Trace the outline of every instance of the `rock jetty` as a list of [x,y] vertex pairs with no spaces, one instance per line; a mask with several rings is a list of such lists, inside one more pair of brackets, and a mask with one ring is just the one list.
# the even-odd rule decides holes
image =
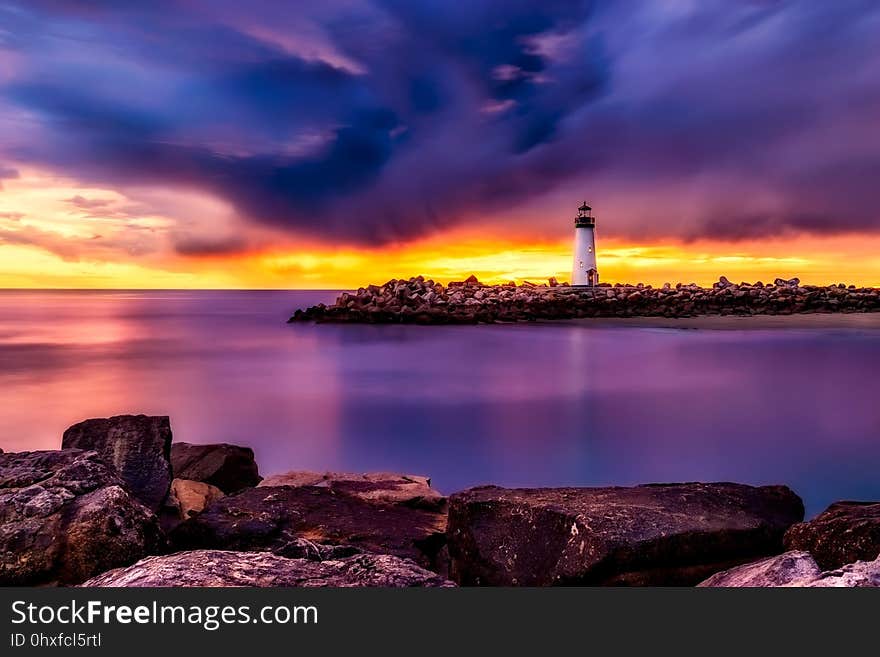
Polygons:
[[174,442],[168,417],[119,416],[82,422],[65,432],[64,450],[0,454],[0,585],[173,586],[371,586],[650,585],[863,587],[880,585],[879,502],[837,502],[813,520],[803,523],[803,501],[787,487],[716,483],[651,484],[633,487],[509,489],[486,485],[445,496],[433,488],[428,477],[401,474],[292,471],[261,478],[251,449],[234,445],[190,445]]
[[419,276],[405,280],[393,279],[382,285],[370,285],[355,292],[341,294],[333,305],[322,304],[296,311],[289,321],[374,323],[463,324],[530,321],[601,317],[690,317],[708,315],[787,315],[799,313],[859,313],[880,311],[880,289],[841,284],[825,286],[801,285],[799,279],[775,279],[773,283],[733,283],[723,276],[710,288],[689,284],[666,284],[661,287],[639,284],[605,284],[595,287],[574,287],[551,278],[547,284],[539,285],[527,282],[521,284],[485,285],[473,275],[464,281],[445,285]]

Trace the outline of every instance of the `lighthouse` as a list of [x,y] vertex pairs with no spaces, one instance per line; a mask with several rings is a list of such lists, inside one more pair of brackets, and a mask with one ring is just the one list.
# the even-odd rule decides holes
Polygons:
[[584,202],[578,209],[578,213],[575,219],[575,232],[572,285],[577,286],[598,286],[598,273],[596,257],[595,234],[595,219],[592,215],[592,209]]

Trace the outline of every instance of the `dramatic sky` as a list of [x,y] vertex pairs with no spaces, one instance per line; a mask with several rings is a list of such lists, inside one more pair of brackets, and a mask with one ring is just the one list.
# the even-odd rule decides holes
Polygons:
[[584,198],[596,209],[600,274],[608,281],[709,281],[721,274],[746,280],[796,274],[811,282],[849,281],[880,285],[880,4],[874,0],[603,0],[593,2],[516,0],[153,0],[144,3],[102,0],[0,0],[0,287],[346,287],[419,272],[445,281],[475,272],[489,280],[568,276],[574,210]]

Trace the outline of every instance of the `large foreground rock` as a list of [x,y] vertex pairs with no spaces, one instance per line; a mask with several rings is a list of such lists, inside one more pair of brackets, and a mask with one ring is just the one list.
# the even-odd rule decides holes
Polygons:
[[158,511],[169,489],[171,481],[170,449],[172,438],[169,418],[165,416],[123,415],[107,418],[89,419],[72,426],[63,433],[62,448],[76,448],[96,451],[106,461],[115,467],[130,492],[153,511]]
[[867,502],[841,501],[833,504],[811,521],[798,524],[789,529],[784,538],[785,547],[790,550],[804,550],[809,551],[823,570],[831,570],[859,560],[872,561],[880,555],[880,502]]
[[72,449],[59,451],[27,452],[0,455],[0,585],[75,584],[108,569],[130,564],[159,548],[160,536],[155,516],[125,490],[116,472],[99,458],[98,453]]
[[192,480],[211,484],[227,494],[235,493],[245,488],[256,486],[261,480],[252,449],[224,443],[203,445],[180,442],[171,445],[171,460],[173,472],[176,478]]
[[432,510],[441,510],[445,508],[446,497],[431,487],[430,479],[422,476],[387,473],[367,473],[363,474],[330,472],[292,471],[282,474],[270,476],[261,482],[259,486],[323,486],[341,494],[358,497],[366,501],[401,505]]
[[701,587],[880,587],[880,558],[872,561],[858,561],[844,566],[838,569],[822,572],[811,555],[801,551],[792,551],[754,563],[746,564],[714,575],[700,584]]
[[779,587],[807,581],[812,581],[821,575],[821,570],[813,558],[808,552],[798,551],[790,551],[753,563],[745,564],[716,574],[699,584],[700,587]]
[[309,486],[299,487],[281,486],[252,488],[214,502],[201,513],[178,526],[171,534],[172,543],[178,549],[280,550],[291,541],[305,539],[315,542],[352,545],[371,552],[392,554],[404,558],[411,558],[428,567],[433,567],[445,541],[445,514],[396,505],[380,504],[336,492],[328,488]]
[[226,586],[265,587],[445,587],[453,584],[434,573],[421,568],[411,561],[388,555],[364,554],[337,560],[290,559],[265,552],[199,550],[145,559],[129,567],[105,573],[86,582],[83,586],[92,587],[213,587]]
[[782,550],[782,537],[786,529],[803,518],[804,508],[800,498],[785,486],[754,487],[729,483],[690,483],[604,488],[515,489],[480,487],[450,496],[448,535],[451,579],[466,585],[544,585],[569,584],[694,585],[713,572]]

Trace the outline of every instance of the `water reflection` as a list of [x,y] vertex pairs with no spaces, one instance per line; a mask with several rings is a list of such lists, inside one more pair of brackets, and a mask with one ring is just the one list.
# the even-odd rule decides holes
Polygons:
[[177,439],[195,442],[230,441],[252,445],[265,473],[292,469],[398,470],[430,474],[443,491],[490,481],[507,485],[626,484],[649,481],[730,480],[758,483],[788,483],[804,497],[812,513],[838,498],[880,498],[880,414],[875,373],[880,360],[880,332],[817,329],[782,331],[683,331],[639,328],[560,326],[441,327],[285,325],[284,320],[293,308],[333,299],[333,292],[1,292],[0,297],[0,446],[8,450],[57,448],[63,428],[85,417],[131,412],[170,414]]

